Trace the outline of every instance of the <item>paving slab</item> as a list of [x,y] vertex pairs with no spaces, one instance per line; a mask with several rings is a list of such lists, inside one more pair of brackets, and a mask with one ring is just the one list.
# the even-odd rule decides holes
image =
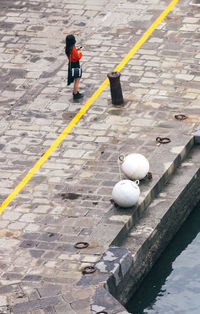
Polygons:
[[[83,313],[97,312],[104,309],[90,307],[95,292],[95,299],[105,297],[109,304],[114,304],[108,310],[112,313],[122,313],[118,304],[99,287],[97,291],[95,283],[85,291],[78,284],[82,277],[81,269],[97,261],[108,248],[117,233],[124,225],[129,213],[116,209],[110,202],[113,185],[120,179],[118,160],[119,155],[135,152],[143,154],[151,161],[150,167],[154,170],[156,180],[156,169],[165,166],[171,153],[177,156],[187,143],[193,131],[198,129],[199,122],[200,82],[199,28],[200,12],[198,7],[189,5],[189,1],[185,0],[177,4],[133,57],[121,71],[121,84],[126,105],[118,109],[111,104],[109,85],[84,115],[66,138],[14,199],[0,216],[0,313]],[[171,1],[150,0],[137,1],[125,0],[117,2],[113,0],[73,0],[26,1],[14,0],[10,1],[0,0],[0,69],[1,73],[0,126],[0,199],[2,203],[63,130],[87,100],[120,62]],[[70,33],[75,34],[78,43],[84,47],[82,62],[83,72],[80,88],[85,94],[84,100],[74,104],[72,97],[72,88],[67,86],[67,61],[64,52],[65,36]],[[158,136],[171,138],[171,143],[164,149],[155,142]],[[74,244],[80,241],[90,242],[90,246],[85,250],[74,249]],[[185,114],[188,118],[182,121],[174,119],[175,114]],[[141,190],[144,195],[146,186],[141,186]]]

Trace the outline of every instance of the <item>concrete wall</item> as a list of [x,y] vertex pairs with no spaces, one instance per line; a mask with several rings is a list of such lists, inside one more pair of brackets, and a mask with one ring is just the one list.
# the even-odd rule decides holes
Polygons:
[[185,220],[200,200],[200,147],[198,144],[198,139],[192,138],[188,141],[188,145],[183,148],[162,176],[157,179],[156,183],[150,183],[151,187],[146,194],[147,199],[143,199],[139,206],[132,211],[132,215],[130,219],[116,235],[109,249],[101,256],[100,260],[95,263],[96,270],[95,275],[85,276],[80,280],[79,284],[85,286],[96,285],[96,290],[91,307],[92,313],[128,313],[122,305],[125,305],[131,296],[137,289],[160,255],[165,249]]

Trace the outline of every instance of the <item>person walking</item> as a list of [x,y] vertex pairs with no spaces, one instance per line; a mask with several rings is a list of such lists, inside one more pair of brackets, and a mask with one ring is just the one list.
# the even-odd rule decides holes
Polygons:
[[82,47],[80,47],[76,48],[75,45],[76,41],[74,35],[67,35],[66,37],[66,41],[65,52],[67,56],[69,61],[68,66],[68,85],[69,85],[74,82],[73,98],[74,100],[82,98],[84,95],[78,91],[79,83],[80,83],[80,79],[82,75],[82,70],[80,66],[80,60],[82,56]]

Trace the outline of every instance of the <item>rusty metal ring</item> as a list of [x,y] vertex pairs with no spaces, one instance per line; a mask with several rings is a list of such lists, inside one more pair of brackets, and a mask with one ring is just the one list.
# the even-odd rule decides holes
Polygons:
[[83,249],[88,247],[89,245],[89,243],[85,242],[78,242],[73,246],[78,249]]
[[170,138],[166,137],[160,138],[162,137],[157,137],[156,140],[157,142],[162,144],[166,144],[171,142]]
[[119,159],[122,163],[124,161],[125,157],[122,153],[119,157]]
[[108,314],[108,312],[104,311],[100,311],[100,312],[95,313],[97,314]]
[[176,119],[181,121],[187,119],[187,116],[183,114],[178,114],[174,116]]
[[97,268],[96,270],[96,267],[92,266],[87,266],[83,268],[82,272],[83,276],[85,274],[90,274],[96,272]]
[[147,178],[150,180],[153,178],[152,173],[153,172],[148,172],[147,174]]

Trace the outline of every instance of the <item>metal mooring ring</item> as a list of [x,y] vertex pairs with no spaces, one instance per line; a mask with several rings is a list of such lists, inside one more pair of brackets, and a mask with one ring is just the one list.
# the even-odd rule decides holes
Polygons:
[[125,157],[122,153],[119,157],[119,161],[123,162],[125,158]]
[[187,116],[183,114],[178,114],[174,116],[176,119],[181,121],[187,119]]
[[156,140],[157,142],[162,144],[166,144],[171,142],[170,138],[165,137],[161,138],[162,137],[157,137]]
[[95,313],[97,314],[108,314],[108,312],[104,311],[100,311],[100,312]]
[[152,173],[153,172],[148,172],[147,174],[147,178],[150,180],[153,178]]
[[73,246],[78,249],[83,249],[88,247],[89,245],[89,243],[85,242],[78,242]]
[[92,266],[85,266],[87,267],[83,268],[82,273],[83,275],[88,274],[90,274],[96,272],[96,267]]

